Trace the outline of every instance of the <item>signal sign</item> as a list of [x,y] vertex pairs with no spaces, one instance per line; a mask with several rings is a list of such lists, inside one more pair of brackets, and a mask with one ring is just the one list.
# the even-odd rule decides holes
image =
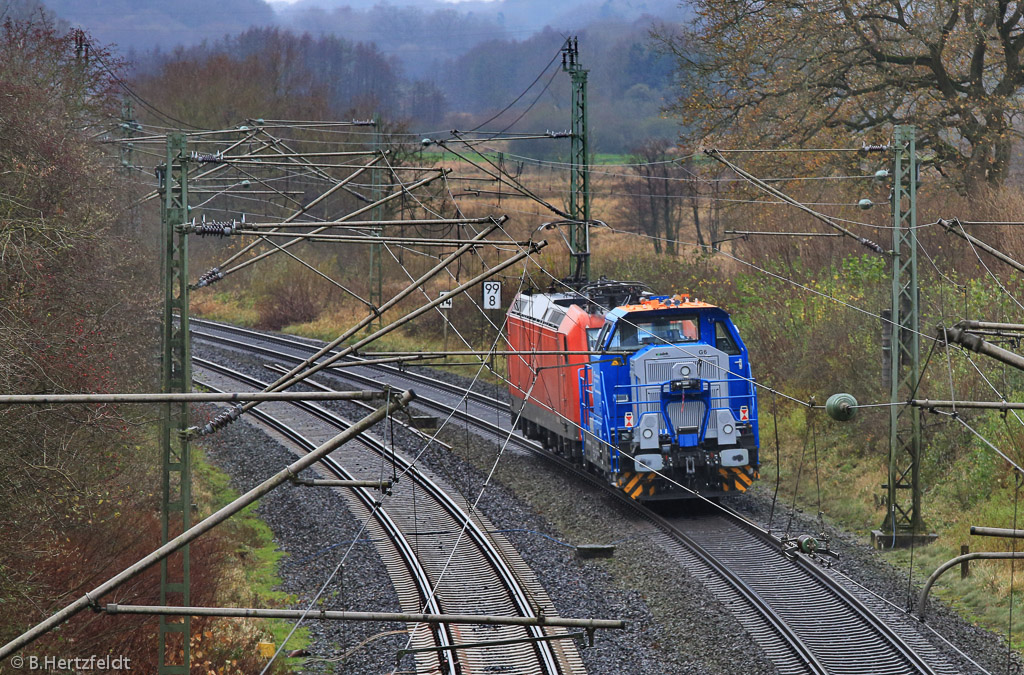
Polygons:
[[[451,309],[453,306],[453,301],[451,297],[449,297],[439,304],[440,309]],[[439,291],[439,298],[444,298],[449,295],[450,291]]]
[[749,408],[746,406],[742,406],[740,409],[740,421],[749,421]]
[[625,427],[630,428],[634,426],[634,414],[631,412],[625,412]]
[[483,284],[483,309],[500,309],[502,305],[501,300],[501,282],[485,281]]

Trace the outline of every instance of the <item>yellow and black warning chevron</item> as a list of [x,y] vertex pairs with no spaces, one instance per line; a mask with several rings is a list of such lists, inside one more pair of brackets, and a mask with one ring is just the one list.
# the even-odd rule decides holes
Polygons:
[[724,467],[719,469],[719,473],[723,476],[722,487],[723,491],[732,491],[745,492],[748,488],[753,483],[753,479],[758,477],[756,470],[749,470],[755,475],[752,477],[748,474],[748,467]]
[[618,484],[631,498],[636,499],[642,496],[645,490],[647,491],[647,496],[653,496],[655,491],[654,482],[656,474],[652,472],[625,472],[620,475]]

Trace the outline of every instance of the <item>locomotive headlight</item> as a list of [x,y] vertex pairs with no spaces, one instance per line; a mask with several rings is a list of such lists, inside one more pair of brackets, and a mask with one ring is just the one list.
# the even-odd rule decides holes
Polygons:
[[733,433],[734,429],[733,425],[731,424],[725,424],[722,428],[722,432],[727,435],[731,435]]
[[689,365],[685,365],[681,367],[680,372],[683,377],[689,377],[691,373],[691,369]]
[[645,428],[644,430],[643,428],[642,434],[643,438],[648,439],[649,439],[653,438],[654,434],[653,430],[649,428]]

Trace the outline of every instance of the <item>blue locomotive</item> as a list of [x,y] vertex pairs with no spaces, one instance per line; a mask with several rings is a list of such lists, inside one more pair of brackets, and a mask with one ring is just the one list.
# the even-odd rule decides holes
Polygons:
[[683,296],[654,296],[637,284],[602,281],[573,293],[522,293],[509,311],[508,331],[511,348],[519,354],[508,359],[513,414],[524,434],[600,473],[635,499],[652,500],[724,495],[745,491],[759,476],[757,397],[746,348],[728,314],[718,307]]

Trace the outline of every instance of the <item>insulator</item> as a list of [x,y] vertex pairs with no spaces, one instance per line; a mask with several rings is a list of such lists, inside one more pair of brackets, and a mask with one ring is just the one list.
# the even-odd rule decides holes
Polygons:
[[237,221],[212,221],[208,222],[204,221],[200,223],[193,222],[187,228],[187,232],[200,236],[213,236],[224,237],[232,235],[240,226]]
[[198,289],[212,284],[224,278],[224,275],[219,267],[214,267],[200,275],[200,276],[196,283],[191,286],[192,289]]
[[877,253],[885,253],[884,249],[878,244],[872,241],[862,237],[858,239],[861,244]]
[[812,535],[800,535],[797,539],[797,546],[800,551],[806,554],[814,554],[819,548],[818,542]]
[[223,162],[223,155],[220,151],[213,153],[200,153],[196,151],[192,151],[189,156],[189,160],[199,163],[216,163]]
[[192,429],[195,436],[204,436],[209,435],[227,426],[240,417],[242,410],[242,406],[236,405],[230,409],[221,413],[216,416],[208,423],[202,427]]
[[847,421],[855,417],[857,410],[857,401],[852,395],[845,393],[838,393],[830,396],[826,403],[825,409],[829,416],[838,421]]
[[866,154],[870,152],[884,152],[890,150],[891,146],[887,144],[876,145],[872,145],[864,144],[860,150],[861,154]]

